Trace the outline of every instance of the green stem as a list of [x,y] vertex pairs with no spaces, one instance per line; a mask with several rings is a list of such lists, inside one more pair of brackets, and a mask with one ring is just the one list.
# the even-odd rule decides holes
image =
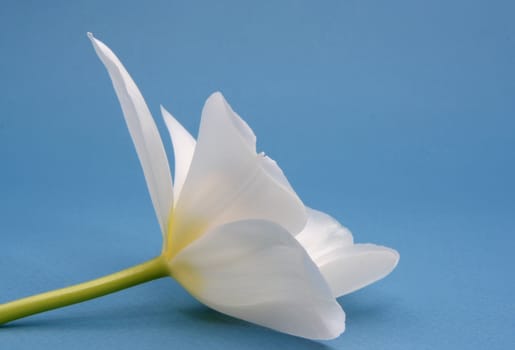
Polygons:
[[159,256],[146,262],[116,273],[87,282],[56,290],[24,298],[3,304],[0,304],[0,325],[17,319],[58,308],[78,303],[125,289],[146,282],[164,277],[169,276],[169,269],[166,260],[163,256]]

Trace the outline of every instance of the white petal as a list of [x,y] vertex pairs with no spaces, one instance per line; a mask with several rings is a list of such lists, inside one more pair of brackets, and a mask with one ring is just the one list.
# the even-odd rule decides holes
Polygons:
[[110,76],[123,111],[124,116],[137,152],[142,167],[149,191],[163,234],[165,234],[168,226],[168,220],[173,203],[173,196],[172,183],[169,165],[163,145],[157,128],[149,110],[138,88],[122,64],[113,52],[102,42],[94,38],[92,34],[88,33],[97,54],[105,66]]
[[340,248],[332,251],[324,257],[319,266],[321,272],[331,288],[333,295],[337,297],[353,292],[385,277],[395,268],[399,260],[399,256],[398,252],[391,248],[369,244],[356,244],[346,248]]
[[308,221],[305,228],[296,237],[317,265],[330,286],[334,296],[338,297],[362,288],[388,275],[398,263],[399,255],[395,250],[385,247],[369,244],[353,244],[353,238],[351,232],[330,216],[319,211],[308,208]]
[[301,201],[285,180],[278,175],[280,171],[276,165],[273,172],[271,166],[266,164],[263,155],[257,155],[255,148],[255,137],[248,125],[231,109],[220,93],[214,93],[207,101],[203,110],[198,140],[188,175],[181,192],[181,197],[176,204],[172,228],[171,247],[172,255],[190,243],[208,229],[228,222],[247,219],[260,219],[272,221],[282,226],[292,233],[298,232],[304,227],[306,219],[305,208]]
[[161,106],[161,112],[170,135],[173,145],[175,162],[174,191],[174,200],[177,202],[185,180],[188,173],[193,156],[196,144],[195,140],[192,136],[163,106]]
[[332,295],[327,284],[313,262],[292,235],[279,226],[271,222],[260,220],[246,220],[222,225],[208,232],[179,253],[171,263],[172,275],[198,300],[217,311],[282,332],[311,339],[330,339],[336,337],[344,331],[345,323],[345,314]]

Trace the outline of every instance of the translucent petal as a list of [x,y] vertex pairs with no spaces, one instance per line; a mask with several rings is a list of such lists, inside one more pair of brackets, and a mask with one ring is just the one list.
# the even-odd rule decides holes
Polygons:
[[161,112],[170,135],[173,145],[175,163],[174,190],[174,200],[177,202],[185,180],[187,176],[193,156],[196,144],[195,140],[192,136],[163,106],[161,106]]
[[379,280],[387,276],[396,266],[399,260],[399,256],[398,252],[391,248],[370,244],[356,244],[346,248],[339,248],[332,251],[315,263],[320,263],[319,268],[324,277],[329,284],[334,296],[338,297],[355,291]]
[[345,314],[332,295],[330,289],[313,262],[292,235],[281,227],[271,222],[260,220],[246,220],[226,224],[211,230],[180,252],[170,264],[172,275],[198,300],[217,311],[282,332],[311,339],[330,339],[336,337],[344,331],[345,323]]
[[308,221],[305,227],[296,237],[317,265],[331,288],[333,295],[337,297],[352,292],[372,283],[388,275],[395,267],[399,259],[399,255],[395,250],[385,247],[369,244],[353,244],[353,238],[351,232],[330,216],[319,211],[308,208]]
[[181,196],[176,205],[171,230],[171,243],[172,256],[208,229],[228,222],[249,219],[262,219],[277,223],[292,233],[300,231],[304,226],[306,219],[305,208],[301,201],[285,180],[278,175],[277,166],[271,171],[271,166],[266,164],[263,155],[257,155],[255,148],[255,137],[248,125],[231,109],[220,93],[215,93],[207,101],[203,110],[198,140],[188,175],[181,192]]
[[138,88],[122,64],[116,56],[105,44],[93,37],[92,33],[88,33],[97,54],[105,66],[110,76],[119,101],[142,167],[149,191],[162,231],[166,232],[168,220],[173,203],[173,194],[172,183],[169,165],[163,145],[157,128],[149,110]]

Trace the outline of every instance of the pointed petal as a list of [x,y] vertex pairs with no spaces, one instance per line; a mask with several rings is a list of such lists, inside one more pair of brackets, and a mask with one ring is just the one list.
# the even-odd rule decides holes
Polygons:
[[169,217],[173,201],[172,183],[168,160],[157,128],[149,110],[138,88],[122,64],[113,52],[102,42],[94,38],[92,34],[88,33],[97,54],[105,66],[111,78],[115,90],[121,105],[125,119],[142,167],[149,191],[163,234],[166,232]]
[[350,293],[368,285],[388,275],[398,263],[399,255],[395,250],[385,247],[369,244],[353,244],[353,238],[351,232],[330,216],[319,211],[308,208],[308,221],[305,228],[296,237],[316,264],[331,288],[333,295],[337,297]]
[[172,229],[173,235],[171,239],[175,253],[190,243],[209,228],[229,222],[247,219],[259,219],[268,220],[276,223],[293,233],[300,231],[304,226],[306,217],[304,205],[288,184],[277,165],[270,165],[263,154],[257,155],[255,147],[255,137],[248,125],[232,110],[220,93],[215,93],[207,100],[202,115],[198,141],[188,175],[181,192],[181,197],[176,205]]
[[169,132],[173,145],[175,162],[174,191],[174,196],[175,202],[177,202],[185,180],[187,176],[193,156],[196,144],[196,140],[192,136],[162,105],[161,108],[161,112],[164,120]]
[[226,224],[211,230],[180,252],[171,263],[172,275],[198,300],[217,311],[282,332],[311,339],[330,339],[336,337],[344,331],[345,323],[345,314],[332,295],[327,284],[313,262],[292,235],[276,224],[261,220],[246,220]]

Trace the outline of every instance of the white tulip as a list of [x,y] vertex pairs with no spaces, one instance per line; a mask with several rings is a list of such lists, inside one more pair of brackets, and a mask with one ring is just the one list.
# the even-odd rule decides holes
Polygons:
[[[302,245],[316,264],[325,278],[331,289],[334,296],[339,297],[357,290],[386,276],[396,267],[400,256],[395,250],[385,247],[369,244],[354,244],[351,232],[327,214],[307,207],[308,220],[301,231],[294,230],[290,231]],[[175,159],[175,181],[174,191],[176,198],[178,197],[192,161],[196,146],[196,141],[168,111],[161,107],[161,111],[173,142]],[[262,165],[273,177],[293,194],[295,193],[281,170],[273,160],[261,154]],[[255,136],[244,122],[224,101],[234,120],[245,125],[253,151],[253,155],[255,158]],[[281,212],[281,208],[274,203],[269,203],[277,212]]]
[[203,109],[198,139],[194,139],[170,113],[160,108],[171,137],[175,156],[175,182],[173,186],[168,160],[157,127],[138,88],[120,61],[108,47],[88,33],[96,51],[109,73],[142,166],[149,192],[163,235],[163,249],[158,257],[135,267],[86,283],[0,305],[0,324],[29,315],[82,301],[165,276],[173,277],[200,302],[220,312],[282,332],[311,339],[331,339],[341,334],[345,327],[345,314],[335,298],[358,289],[385,276],[396,266],[399,256],[395,250],[369,244],[353,244],[352,234],[334,219],[321,212],[305,207],[276,163],[264,154],[256,152],[256,138],[250,127],[231,109],[220,92],[209,96]]

